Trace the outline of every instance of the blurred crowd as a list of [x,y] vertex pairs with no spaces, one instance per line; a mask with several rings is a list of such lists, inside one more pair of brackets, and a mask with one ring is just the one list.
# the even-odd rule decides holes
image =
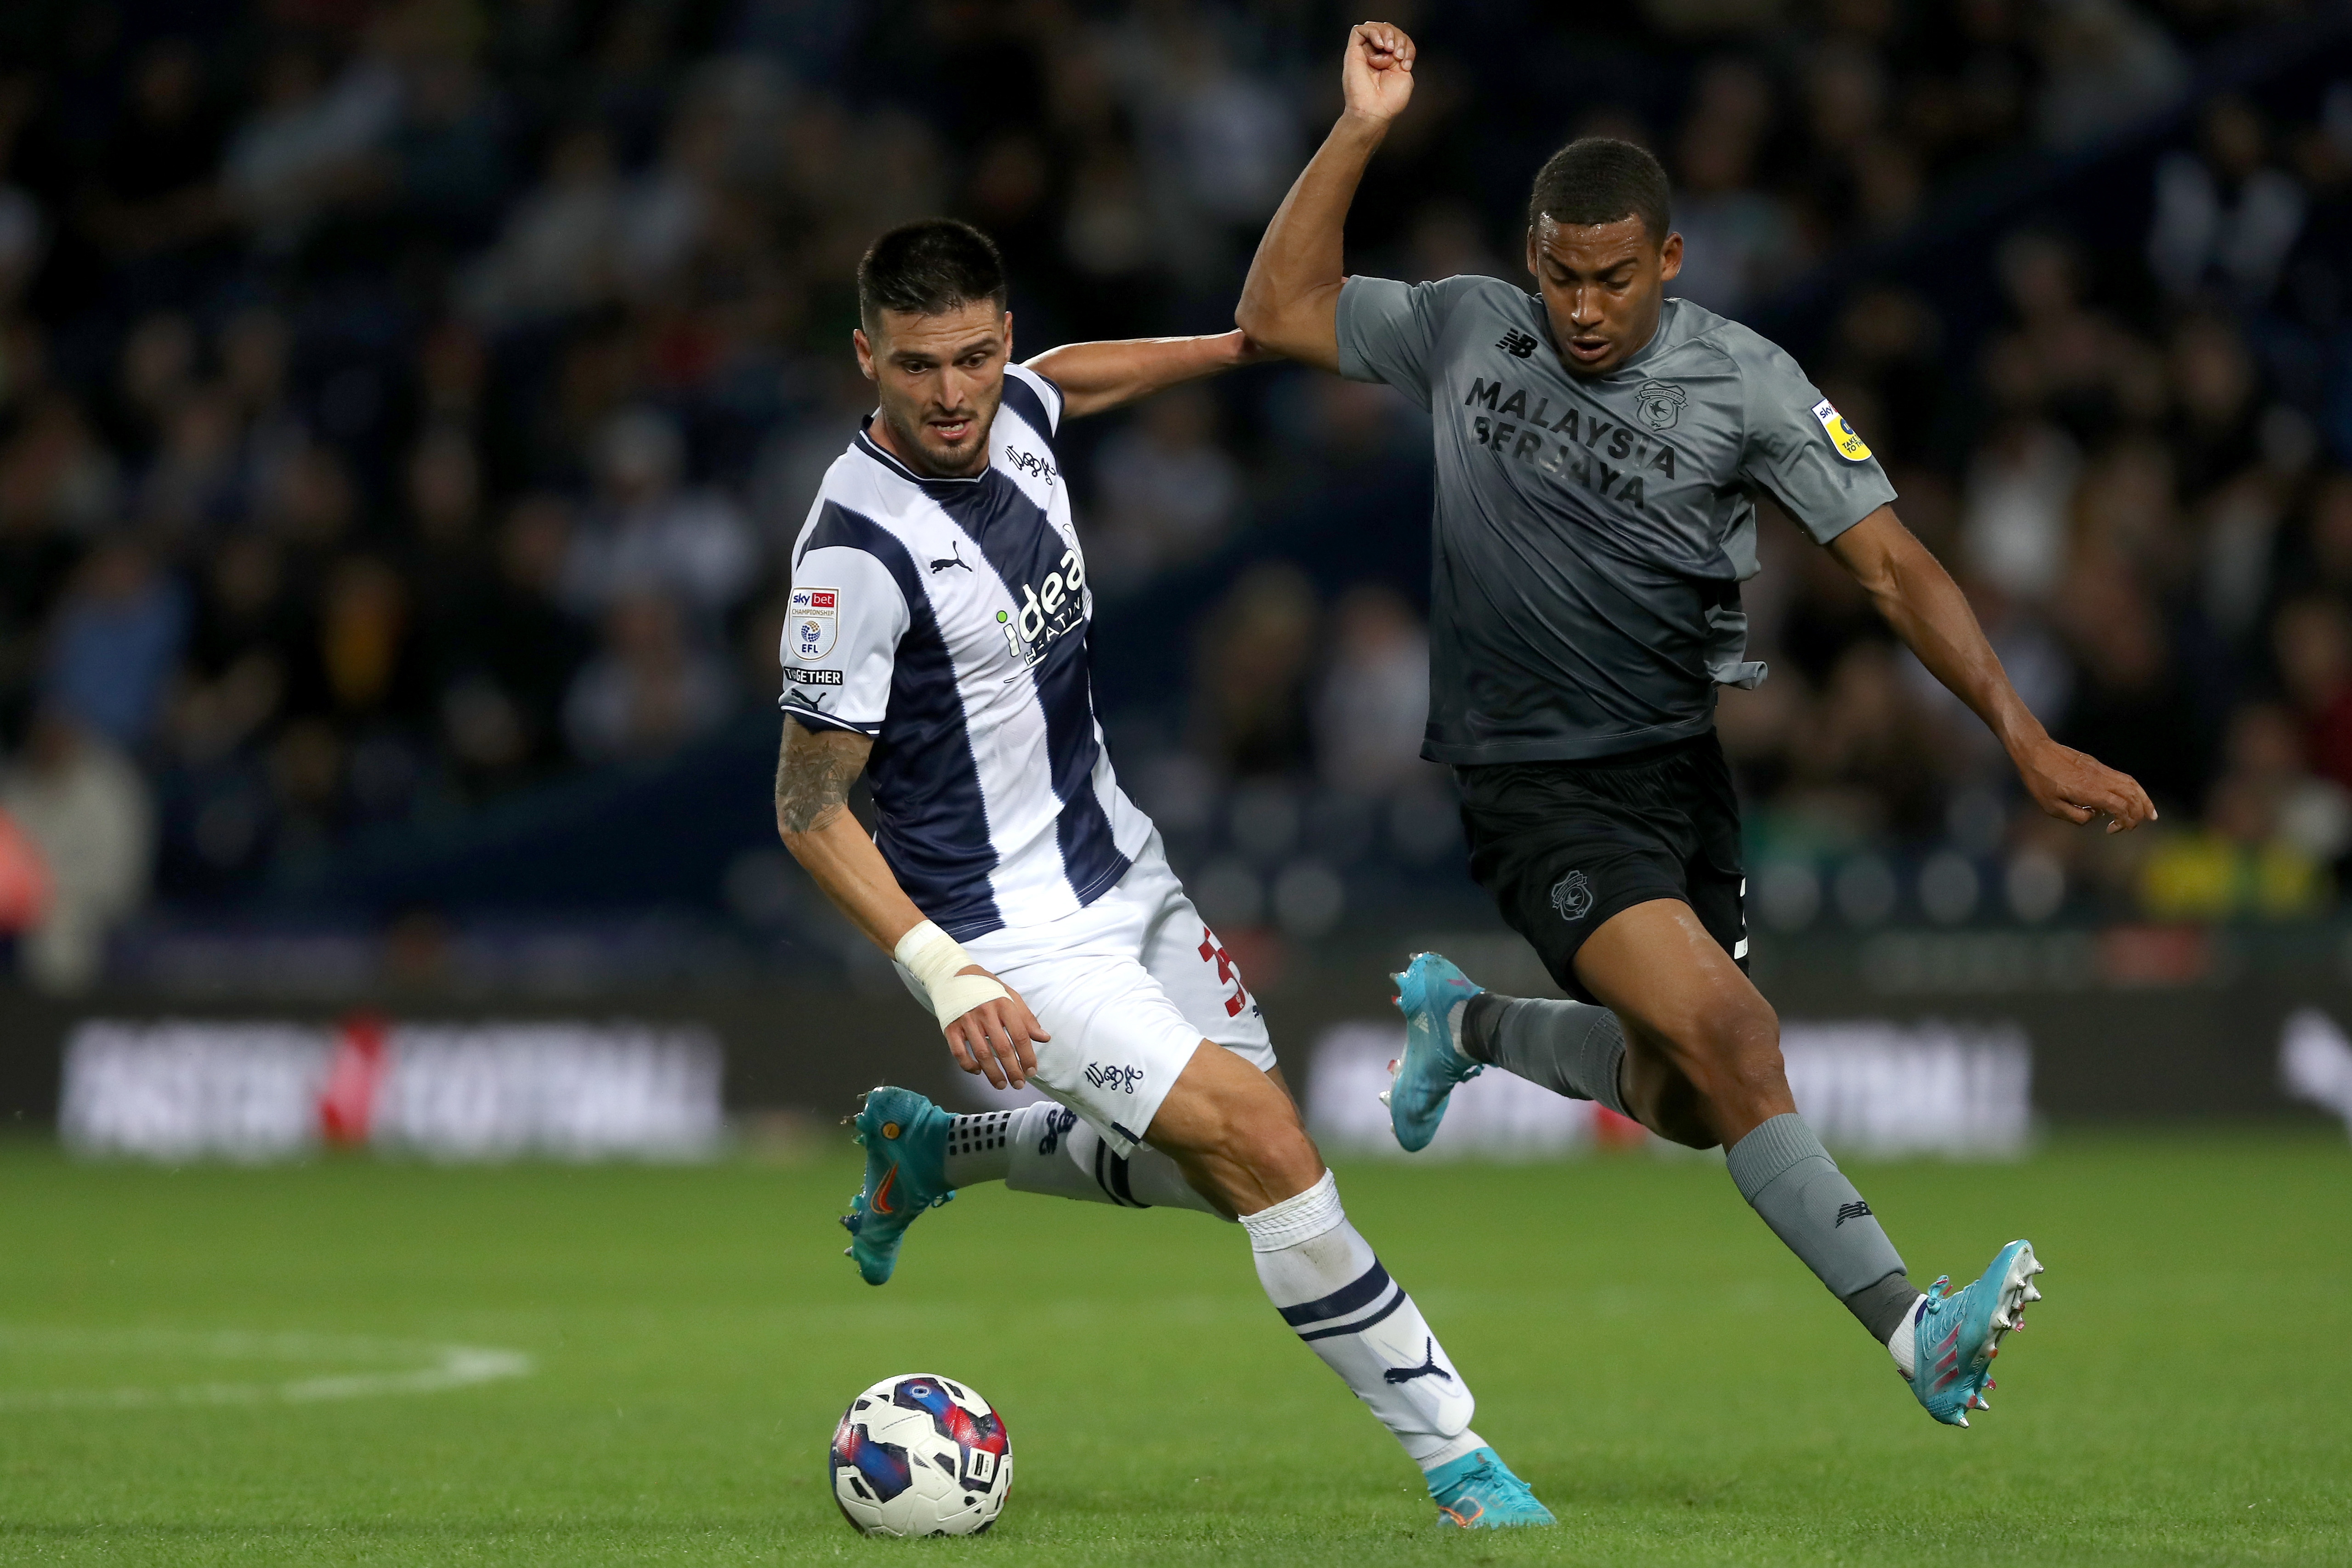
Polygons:
[[1760,809],[1752,833],[1797,924],[1831,891],[1848,917],[1885,904],[1892,883],[1875,873],[1809,887],[1801,865],[1895,842],[1944,854],[1919,868],[1917,912],[1961,919],[1984,903],[2030,919],[2047,917],[2073,889],[2104,905],[2167,919],[2300,915],[2328,908],[2352,839],[2352,391],[2343,361],[2352,284],[2352,83],[2336,83],[2307,121],[2273,124],[2247,99],[2223,95],[2200,107],[2191,144],[2158,162],[2150,223],[2135,253],[2095,254],[2061,229],[2027,227],[2003,238],[1992,259],[2004,317],[1975,350],[1972,383],[1953,384],[1937,315],[1917,294],[1871,287],[1852,300],[1814,364],[1818,381],[1889,458],[1906,518],[1956,571],[2023,696],[2061,739],[2137,777],[2164,814],[2158,830],[2108,841],[2051,822],[2023,799],[1990,735],[1891,641],[1835,563],[1784,531],[1747,605],[1777,654],[1774,679],[1723,704],[1724,730]]
[[[981,223],[1007,252],[1023,353],[1070,338],[1221,329],[1257,232],[1337,105],[1336,56],[1351,14],[1321,4],[1199,0],[276,0],[190,7],[95,0],[11,6],[0,24],[0,805],[42,853],[49,935],[23,950],[62,984],[91,973],[104,927],[159,884],[185,901],[239,896],[375,829],[445,821],[575,769],[659,758],[772,700],[787,549],[819,476],[871,403],[847,350],[856,257],[882,226],[940,210]],[[2218,98],[2157,173],[2150,228],[2118,252],[2057,227],[2015,233],[1996,257],[2007,319],[1966,335],[1925,294],[1862,291],[1824,341],[1790,343],[1894,468],[1907,520],[1959,569],[2027,697],[2062,734],[2142,777],[2168,824],[2124,859],[2034,831],[1987,744],[1886,641],[1830,562],[1782,528],[1748,604],[1774,677],[1723,714],[1790,922],[1857,909],[1841,856],[1881,855],[1890,882],[1941,852],[2027,919],[2092,895],[2168,915],[2294,914],[2326,904],[2352,823],[2352,446],[2341,368],[2352,89],[2303,113]],[[1677,291],[1738,316],[1822,262],[1906,230],[1944,193],[2036,152],[2076,156],[2178,101],[2204,50],[2308,8],[2278,0],[1654,0],[1570,36],[1536,6],[1391,6],[1425,46],[1416,93],[1351,220],[1354,266],[1398,276],[1512,275],[1527,173],[1571,132],[1635,136],[1668,161],[1691,259]],[[1413,415],[1385,392],[1272,370],[1165,397],[1071,443],[1096,580],[1109,615],[1186,583],[1187,691],[1108,691],[1148,715],[1132,770],[1229,875],[1234,907],[1328,925],[1364,859],[1425,860],[1450,844],[1443,779],[1413,757],[1423,703],[1422,469]]]

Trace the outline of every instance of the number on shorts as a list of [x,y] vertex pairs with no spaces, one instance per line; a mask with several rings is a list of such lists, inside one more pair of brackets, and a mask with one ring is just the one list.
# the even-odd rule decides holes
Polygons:
[[1197,950],[1203,963],[1214,962],[1220,984],[1231,984],[1234,989],[1224,1004],[1228,1017],[1237,1017],[1248,1001],[1247,994],[1227,951],[1217,940],[1211,930],[1204,925],[1202,941]]

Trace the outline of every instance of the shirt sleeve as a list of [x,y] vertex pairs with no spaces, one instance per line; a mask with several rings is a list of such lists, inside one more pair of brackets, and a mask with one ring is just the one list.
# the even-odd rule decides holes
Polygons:
[[1355,277],[1344,283],[1337,308],[1335,322],[1339,373],[1349,380],[1386,382],[1423,404],[1429,401],[1432,363],[1446,320],[1465,291],[1486,279],[1458,277],[1415,285],[1370,277]]
[[1745,427],[1739,470],[1742,477],[1770,493],[1816,543],[1826,544],[1879,507],[1894,500],[1896,493],[1868,445],[1807,377],[1791,355],[1752,333],[1734,355],[1742,373]]
[[845,545],[805,550],[795,567],[780,646],[782,711],[808,727],[846,729],[870,735],[877,733],[887,711],[897,648],[911,621],[899,584],[886,566],[867,551]]
[[[1045,423],[1039,433],[1050,442],[1056,436],[1066,401],[1064,391],[1049,377],[1025,365],[1007,365],[1008,395],[1015,399],[1017,411],[1034,424],[1041,413]],[[1033,413],[1016,388],[1024,389],[1036,400],[1037,407]]]

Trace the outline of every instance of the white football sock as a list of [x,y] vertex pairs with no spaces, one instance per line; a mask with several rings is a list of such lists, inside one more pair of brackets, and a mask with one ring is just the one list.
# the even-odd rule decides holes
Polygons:
[[1469,1426],[1475,1403],[1408,1294],[1391,1281],[1368,1245],[1346,1218],[1328,1169],[1315,1187],[1243,1218],[1261,1282],[1283,1317],[1370,1409],[1425,1472],[1485,1446]]
[[1468,1002],[1468,998],[1455,1003],[1448,1009],[1447,1018],[1450,1039],[1454,1051],[1466,1060],[1473,1060],[1465,1048],[1463,1035],[1463,1026]]
[[1920,1305],[1927,1298],[1922,1294],[1915,1300],[1888,1340],[1887,1348],[1898,1370],[1906,1381],[1914,1375],[1916,1365],[1916,1325]]
[[1218,1215],[1211,1202],[1192,1188],[1172,1158],[1145,1145],[1125,1159],[1112,1153],[1095,1128],[1058,1103],[1043,1101],[1013,1110],[956,1116],[950,1125],[945,1169],[951,1188],[998,1179],[1013,1190],[1130,1207],[1170,1207]]
[[951,1189],[986,1181],[1005,1179],[1011,1167],[1011,1140],[1032,1106],[1013,1110],[955,1115],[950,1121],[944,1163],[945,1179]]

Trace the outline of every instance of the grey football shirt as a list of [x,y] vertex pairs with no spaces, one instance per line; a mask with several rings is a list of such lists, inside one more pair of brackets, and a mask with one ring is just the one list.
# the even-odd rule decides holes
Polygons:
[[1716,685],[1756,685],[1766,669],[1744,657],[1747,625],[1737,585],[1757,570],[1755,495],[1769,492],[1817,542],[1826,543],[1895,495],[1872,453],[1787,353],[1752,330],[1684,300],[1667,300],[1654,340],[1622,365],[1598,378],[1575,377],[1559,361],[1540,298],[1496,278],[1465,277],[1416,286],[1362,277],[1346,283],[1336,313],[1340,372],[1350,379],[1386,382],[1431,408],[1434,444],[1432,698],[1424,755],[1444,763],[1473,764],[1606,757],[1700,734],[1712,725]]

